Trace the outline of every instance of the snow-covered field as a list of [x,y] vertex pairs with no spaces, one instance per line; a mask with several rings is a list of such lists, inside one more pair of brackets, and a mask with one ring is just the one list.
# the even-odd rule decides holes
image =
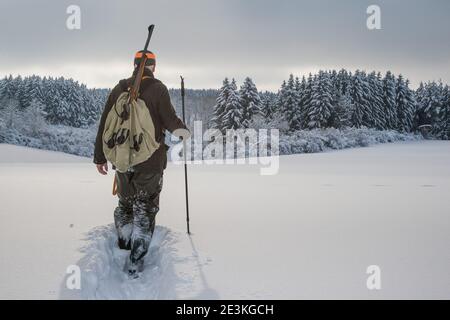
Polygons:
[[[146,269],[140,279],[130,281],[120,272],[127,253],[115,247],[115,237],[111,222],[116,200],[111,194],[112,175],[100,176],[89,159],[53,152],[0,144],[0,299],[43,298],[47,299],[70,298],[211,298],[289,298],[450,298],[450,141],[417,141],[380,145],[372,147],[313,154],[281,156],[279,175],[261,177],[258,166],[243,165],[189,166],[192,237],[185,234],[183,167],[170,164],[166,172],[157,229],[146,262]],[[81,267],[82,290],[67,290],[66,285],[66,269],[74,263]],[[381,269],[382,290],[368,290],[366,286],[366,267],[377,264]]]

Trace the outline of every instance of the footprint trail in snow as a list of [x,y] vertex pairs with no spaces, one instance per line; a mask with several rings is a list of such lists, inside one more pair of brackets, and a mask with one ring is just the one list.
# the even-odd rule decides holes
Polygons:
[[207,267],[211,259],[197,252],[189,236],[182,232],[176,231],[160,226],[156,226],[149,250],[145,258],[144,270],[137,279],[130,279],[123,270],[129,251],[119,249],[117,245],[117,236],[113,225],[97,227],[88,232],[85,239],[87,243],[80,251],[85,255],[75,264],[81,268],[81,288],[71,290],[66,287],[67,275],[62,285],[61,299],[159,299],[200,298],[218,298],[208,286],[203,273],[203,268]]

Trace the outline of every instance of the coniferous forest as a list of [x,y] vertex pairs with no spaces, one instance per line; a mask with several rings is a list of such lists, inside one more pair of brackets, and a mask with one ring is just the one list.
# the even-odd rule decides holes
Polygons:
[[[282,83],[278,92],[260,92],[251,78],[247,77],[239,87],[234,79],[225,79],[220,89],[186,90],[187,123],[191,128],[194,121],[202,120],[204,128],[214,128],[224,131],[228,129],[255,128],[280,129],[282,153],[312,152],[319,151],[324,148],[293,148],[298,140],[330,139],[336,141],[336,136],[345,135],[346,140],[351,135],[360,140],[354,132],[362,132],[366,135],[382,136],[389,132],[386,138],[375,140],[382,142],[400,140],[419,132],[420,128],[427,127],[431,139],[450,139],[450,99],[449,86],[440,82],[426,82],[413,89],[405,77],[387,72],[383,74],[376,72],[332,70],[300,77],[291,76]],[[34,76],[8,76],[0,80],[0,143],[9,143],[66,152],[90,157],[99,119],[110,89],[91,89],[71,79]],[[176,111],[181,114],[180,89],[169,89]]]
[[[414,132],[424,125],[430,125],[432,136],[437,139],[450,139],[450,99],[449,86],[439,82],[421,83],[417,90],[410,89],[409,80],[400,75],[396,76],[389,71],[384,75],[374,72],[368,73],[358,70],[353,73],[344,70],[320,71],[314,75],[310,74],[306,77],[299,78],[292,75],[283,83],[277,93],[269,92],[258,93],[255,85],[250,78],[246,78],[238,90],[235,80],[225,79],[219,93],[211,121],[213,127],[221,130],[253,127],[257,118],[262,118],[274,128],[279,128],[289,132],[304,130],[335,128],[372,128],[378,130],[393,130],[404,133]],[[285,125],[280,125],[283,120]]]

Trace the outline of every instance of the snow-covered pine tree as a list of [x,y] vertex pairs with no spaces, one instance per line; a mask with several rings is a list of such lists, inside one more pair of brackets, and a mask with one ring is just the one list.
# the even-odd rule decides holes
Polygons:
[[38,100],[35,99],[30,102],[30,104],[24,112],[23,110],[22,121],[21,126],[23,127],[23,131],[27,133],[28,135],[33,136],[38,136],[47,126],[46,119],[45,121],[46,113],[44,110],[45,106]]
[[440,106],[438,112],[437,110],[436,122],[434,125],[434,133],[437,138],[448,140],[450,139],[450,91],[448,85],[441,87],[440,94]]
[[396,86],[396,98],[397,112],[398,126],[398,130],[404,132],[409,132],[412,130],[414,114],[414,100],[412,100],[412,95],[408,87],[408,83],[404,81],[403,76],[399,75],[397,79]]
[[288,122],[290,130],[296,130],[300,128],[300,113],[298,110],[299,102],[299,98],[295,86],[295,82],[294,77],[291,73],[287,82],[284,80],[278,95],[279,96],[278,103],[280,111],[284,113],[285,118]]
[[24,77],[26,78],[21,79],[21,81],[17,83],[17,88],[15,96],[16,100],[19,102],[19,106],[20,110],[22,110],[26,109],[31,101],[30,95],[31,88],[29,84],[28,83],[28,77]]
[[403,78],[404,77],[400,74],[397,79],[396,84],[396,100],[397,112],[398,126],[398,130],[404,132],[408,131],[409,126],[408,121],[408,116],[406,96],[406,89],[405,84]]
[[298,96],[300,96],[302,89],[302,85],[300,79],[297,77],[295,77],[294,83],[294,87],[296,92]]
[[106,89],[99,89],[95,88],[91,91],[93,96],[94,102],[94,108],[96,116],[95,118],[97,121],[99,113],[100,115],[102,111],[105,103],[109,94],[110,90]]
[[370,89],[364,72],[357,70],[352,78],[352,89],[351,94],[352,102],[354,105],[354,111],[352,115],[351,119],[353,126],[357,127],[366,126],[370,127],[373,122],[370,104]]
[[420,92],[420,96],[417,97],[418,104],[417,105],[418,120],[418,125],[431,124],[432,126],[432,131],[434,135],[439,135],[440,127],[438,124],[439,122],[439,113],[441,106],[442,99],[441,96],[441,92],[442,86],[437,84],[434,82],[430,82],[425,84]]
[[295,90],[297,103],[296,101],[295,120],[296,125],[295,126],[296,130],[304,128],[303,127],[303,112],[304,106],[306,99],[307,91],[306,87],[307,85],[306,80],[304,76],[303,75],[301,80],[297,77],[296,76],[294,86]]
[[301,89],[301,84],[300,79],[296,76],[294,80],[294,88],[297,98],[297,102],[299,101],[301,93],[302,87]]
[[56,116],[54,115],[55,109],[58,106],[53,106],[52,104],[52,100],[54,96],[54,94],[57,94],[55,89],[53,85],[52,84],[54,81],[51,77],[47,78],[48,77],[44,77],[42,81],[42,91],[43,101],[42,101],[45,106],[45,110],[44,110],[47,114],[47,120],[52,124],[56,123]]
[[[339,74],[335,71],[337,70],[332,70],[329,74],[330,79],[332,88],[332,96],[333,100],[332,104],[334,108],[336,107],[339,101],[341,96],[340,85],[338,75]],[[331,116],[334,117],[334,115]]]
[[68,81],[64,81],[61,83],[62,89],[65,93],[63,100],[70,106],[70,110],[66,114],[67,119],[69,123],[77,124],[75,126],[82,126],[86,125],[86,121],[89,116],[89,111],[88,102],[84,101],[86,98],[84,94],[84,88],[80,88],[78,84],[71,79]]
[[2,123],[2,127],[3,126],[8,129],[17,129],[17,128],[20,123],[19,104],[17,100],[9,98],[2,98],[0,101],[2,107],[0,110],[0,119]]
[[54,124],[60,124],[67,125],[71,120],[69,115],[70,111],[70,104],[69,106],[64,98],[63,98],[66,92],[63,88],[63,82],[61,78],[57,78],[52,82],[50,82],[50,107],[51,111],[49,113],[48,109],[49,105],[47,105],[47,109],[46,111],[50,117],[50,121]]
[[301,129],[301,110],[300,101],[302,94],[302,90],[303,90],[301,82],[299,78],[295,76],[294,81],[294,91],[295,103],[292,110],[292,114],[290,115],[292,128],[293,130],[297,130]]
[[383,78],[380,72],[377,72],[376,77],[376,83],[375,87],[376,87],[375,91],[377,102],[379,106],[379,114],[380,120],[379,118],[380,129],[383,130],[387,130],[388,128],[388,118],[386,114],[386,109],[384,103],[385,103],[384,98],[384,89]]
[[31,106],[31,102],[34,100],[44,105],[44,103],[42,91],[42,81],[41,77],[34,75],[32,75],[29,80],[30,101],[29,103]]
[[277,102],[278,108],[281,112],[282,107],[280,106],[284,105],[284,92],[286,89],[287,84],[285,80],[284,79],[280,87],[280,88],[277,93]]
[[19,108],[21,107],[20,104],[20,102],[18,98],[18,93],[19,87],[20,87],[23,80],[21,76],[19,75],[16,77],[12,78],[10,89],[10,98],[12,98],[19,102]]
[[409,79],[406,79],[405,84],[407,89],[407,93],[406,97],[408,106],[409,111],[410,109],[411,117],[411,123],[410,132],[413,131],[414,127],[414,119],[417,112],[417,103],[415,94],[413,89],[410,88],[410,83]]
[[226,106],[229,96],[230,88],[230,84],[228,78],[224,78],[222,86],[219,90],[219,94],[216,100],[216,104],[213,108],[213,116],[211,120],[211,128],[220,129],[218,130],[223,131],[225,127],[224,128],[224,123],[223,118],[225,114],[225,110]]
[[80,126],[84,127],[88,126],[92,123],[94,123],[98,116],[98,111],[96,107],[95,97],[91,90],[90,90],[83,84],[80,85],[76,82],[74,85],[80,93],[77,100],[79,101],[80,114],[83,115],[79,118],[80,120]]
[[[2,101],[6,100],[5,88],[6,88],[7,79],[6,77],[0,80],[0,101]],[[0,109],[4,106],[0,105]]]
[[444,128],[444,133],[443,137],[447,139],[448,140],[450,140],[450,88],[447,84],[444,89],[443,100],[443,104],[444,112],[442,120],[443,120],[445,125]]
[[311,101],[306,111],[306,119],[308,129],[321,128],[325,128],[330,126],[331,118],[333,107],[332,87],[329,75],[328,73],[323,71],[319,71],[318,75],[314,79],[312,84],[311,97]]
[[15,96],[15,91],[13,79],[12,75],[7,76],[9,77],[4,76],[6,77],[2,80],[3,84],[1,94],[3,99],[13,99]]
[[415,91],[415,97],[416,95],[415,99],[418,104],[422,103],[421,102],[421,97],[423,96],[424,88],[424,83],[422,82],[421,81],[418,87]]
[[330,72],[328,72],[331,84],[332,105],[333,107],[331,111],[331,114],[329,122],[329,126],[332,127],[336,127],[337,123],[339,122],[338,107],[341,97],[340,83],[339,82],[338,74],[335,69]]
[[383,96],[386,120],[386,125],[387,129],[391,129],[396,130],[398,127],[397,109],[396,102],[396,89],[395,78],[393,74],[388,70],[383,80],[383,92],[384,92]]
[[266,91],[261,94],[260,93],[261,99],[261,115],[267,118],[271,118],[276,111],[277,109],[277,95],[272,92]]
[[339,129],[347,127],[351,127],[352,123],[351,122],[351,117],[354,111],[354,106],[351,99],[349,91],[339,97],[339,99],[334,109],[331,125],[333,127]]
[[336,82],[337,80],[336,86],[338,87],[340,94],[340,95],[344,95],[350,92],[351,80],[351,74],[348,73],[345,69],[341,69],[338,73],[336,77]]
[[370,90],[369,89],[370,97],[369,95],[370,103],[371,119],[372,119],[371,123],[371,127],[381,130],[386,129],[386,121],[384,112],[383,99],[383,90],[382,81],[380,73],[376,74],[375,72],[371,72],[367,77]]
[[308,98],[310,91],[308,88],[308,85],[305,76],[302,76],[298,91],[298,106],[299,120],[300,128],[303,129],[304,127],[304,120],[305,108],[307,104]]
[[240,103],[240,99],[236,84],[234,77],[229,86],[229,92],[224,111],[223,122],[223,129],[237,129],[244,128],[243,121],[242,107]]
[[241,122],[243,127],[247,128],[253,116],[261,113],[261,99],[257,89],[251,78],[246,77],[240,89],[239,94],[240,100],[240,104],[242,108],[242,118]]
[[303,130],[308,128],[308,112],[311,107],[312,95],[313,77],[311,73],[309,73],[308,78],[305,80],[302,79],[302,86],[304,86],[302,93],[299,98],[299,102],[300,122],[300,126]]
[[442,116],[445,114],[444,99],[444,85],[440,80],[436,85],[436,90],[434,95],[436,100],[436,104],[434,110],[432,111],[433,117],[433,126],[432,131],[434,136],[438,138],[443,138],[443,134],[445,131],[445,125],[444,121],[445,117]]
[[423,114],[420,109],[422,104],[422,99],[424,95],[424,83],[422,82],[421,81],[418,87],[414,92],[414,97],[416,105],[414,118],[413,125],[413,129],[418,131],[418,127],[424,122]]

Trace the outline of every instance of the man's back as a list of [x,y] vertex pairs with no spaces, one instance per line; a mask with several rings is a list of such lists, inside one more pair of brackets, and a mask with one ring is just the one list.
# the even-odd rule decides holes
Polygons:
[[[154,124],[156,141],[160,144],[160,148],[146,161],[136,166],[146,168],[147,170],[158,171],[165,169],[167,158],[166,153],[167,149],[164,143],[165,130],[173,131],[180,128],[186,128],[182,121],[177,116],[170,100],[170,96],[167,88],[162,82],[155,78],[150,70],[146,69],[141,84],[139,92],[139,98],[143,100],[148,108]],[[94,163],[99,164],[105,163],[106,159],[103,150],[103,143],[102,138],[107,116],[120,94],[128,90],[132,83],[133,78],[129,78],[122,80],[114,87],[109,96],[100,121],[99,128],[95,144],[94,159]]]
[[[124,144],[128,148],[129,143],[128,139],[136,139],[129,134],[117,139],[117,132],[111,135],[111,144],[104,143],[103,138],[106,121],[114,106],[116,114],[111,114],[120,125],[119,117],[124,122],[133,120],[135,125],[137,120],[141,129],[146,132],[153,132],[153,130],[146,130],[147,121],[152,122],[149,127],[154,130],[154,139],[160,145],[148,159],[130,167],[124,172],[115,171],[115,180],[117,187],[118,205],[114,211],[114,218],[118,239],[118,246],[122,249],[131,251],[125,267],[131,277],[136,277],[143,267],[143,261],[148,250],[155,226],[155,217],[159,210],[159,195],[162,189],[163,179],[163,174],[167,161],[166,151],[167,147],[164,142],[165,130],[173,132],[177,129],[186,128],[184,124],[177,116],[171,103],[168,90],[162,82],[154,78],[153,73],[156,61],[155,55],[150,52],[138,52],[135,57],[135,76],[137,72],[137,67],[144,53],[147,59],[146,65],[139,89],[139,109],[133,109],[133,103],[124,103],[119,96],[123,97],[122,93],[128,91],[133,82],[133,78],[121,80],[110,93],[101,117],[95,144],[94,158],[98,171],[102,174],[107,174],[108,166],[103,148],[111,145],[123,148]],[[151,119],[147,117],[149,112],[139,114],[137,110],[145,110],[146,106],[149,111]],[[122,101],[120,106],[114,105],[118,99]],[[117,110],[125,113],[121,117]],[[134,144],[133,149],[140,151]],[[130,162],[126,162],[124,168],[128,166]],[[131,115],[125,117],[129,110]],[[128,153],[128,161],[132,156]],[[145,106],[141,105],[143,100]],[[142,141],[138,143],[146,143]]]

